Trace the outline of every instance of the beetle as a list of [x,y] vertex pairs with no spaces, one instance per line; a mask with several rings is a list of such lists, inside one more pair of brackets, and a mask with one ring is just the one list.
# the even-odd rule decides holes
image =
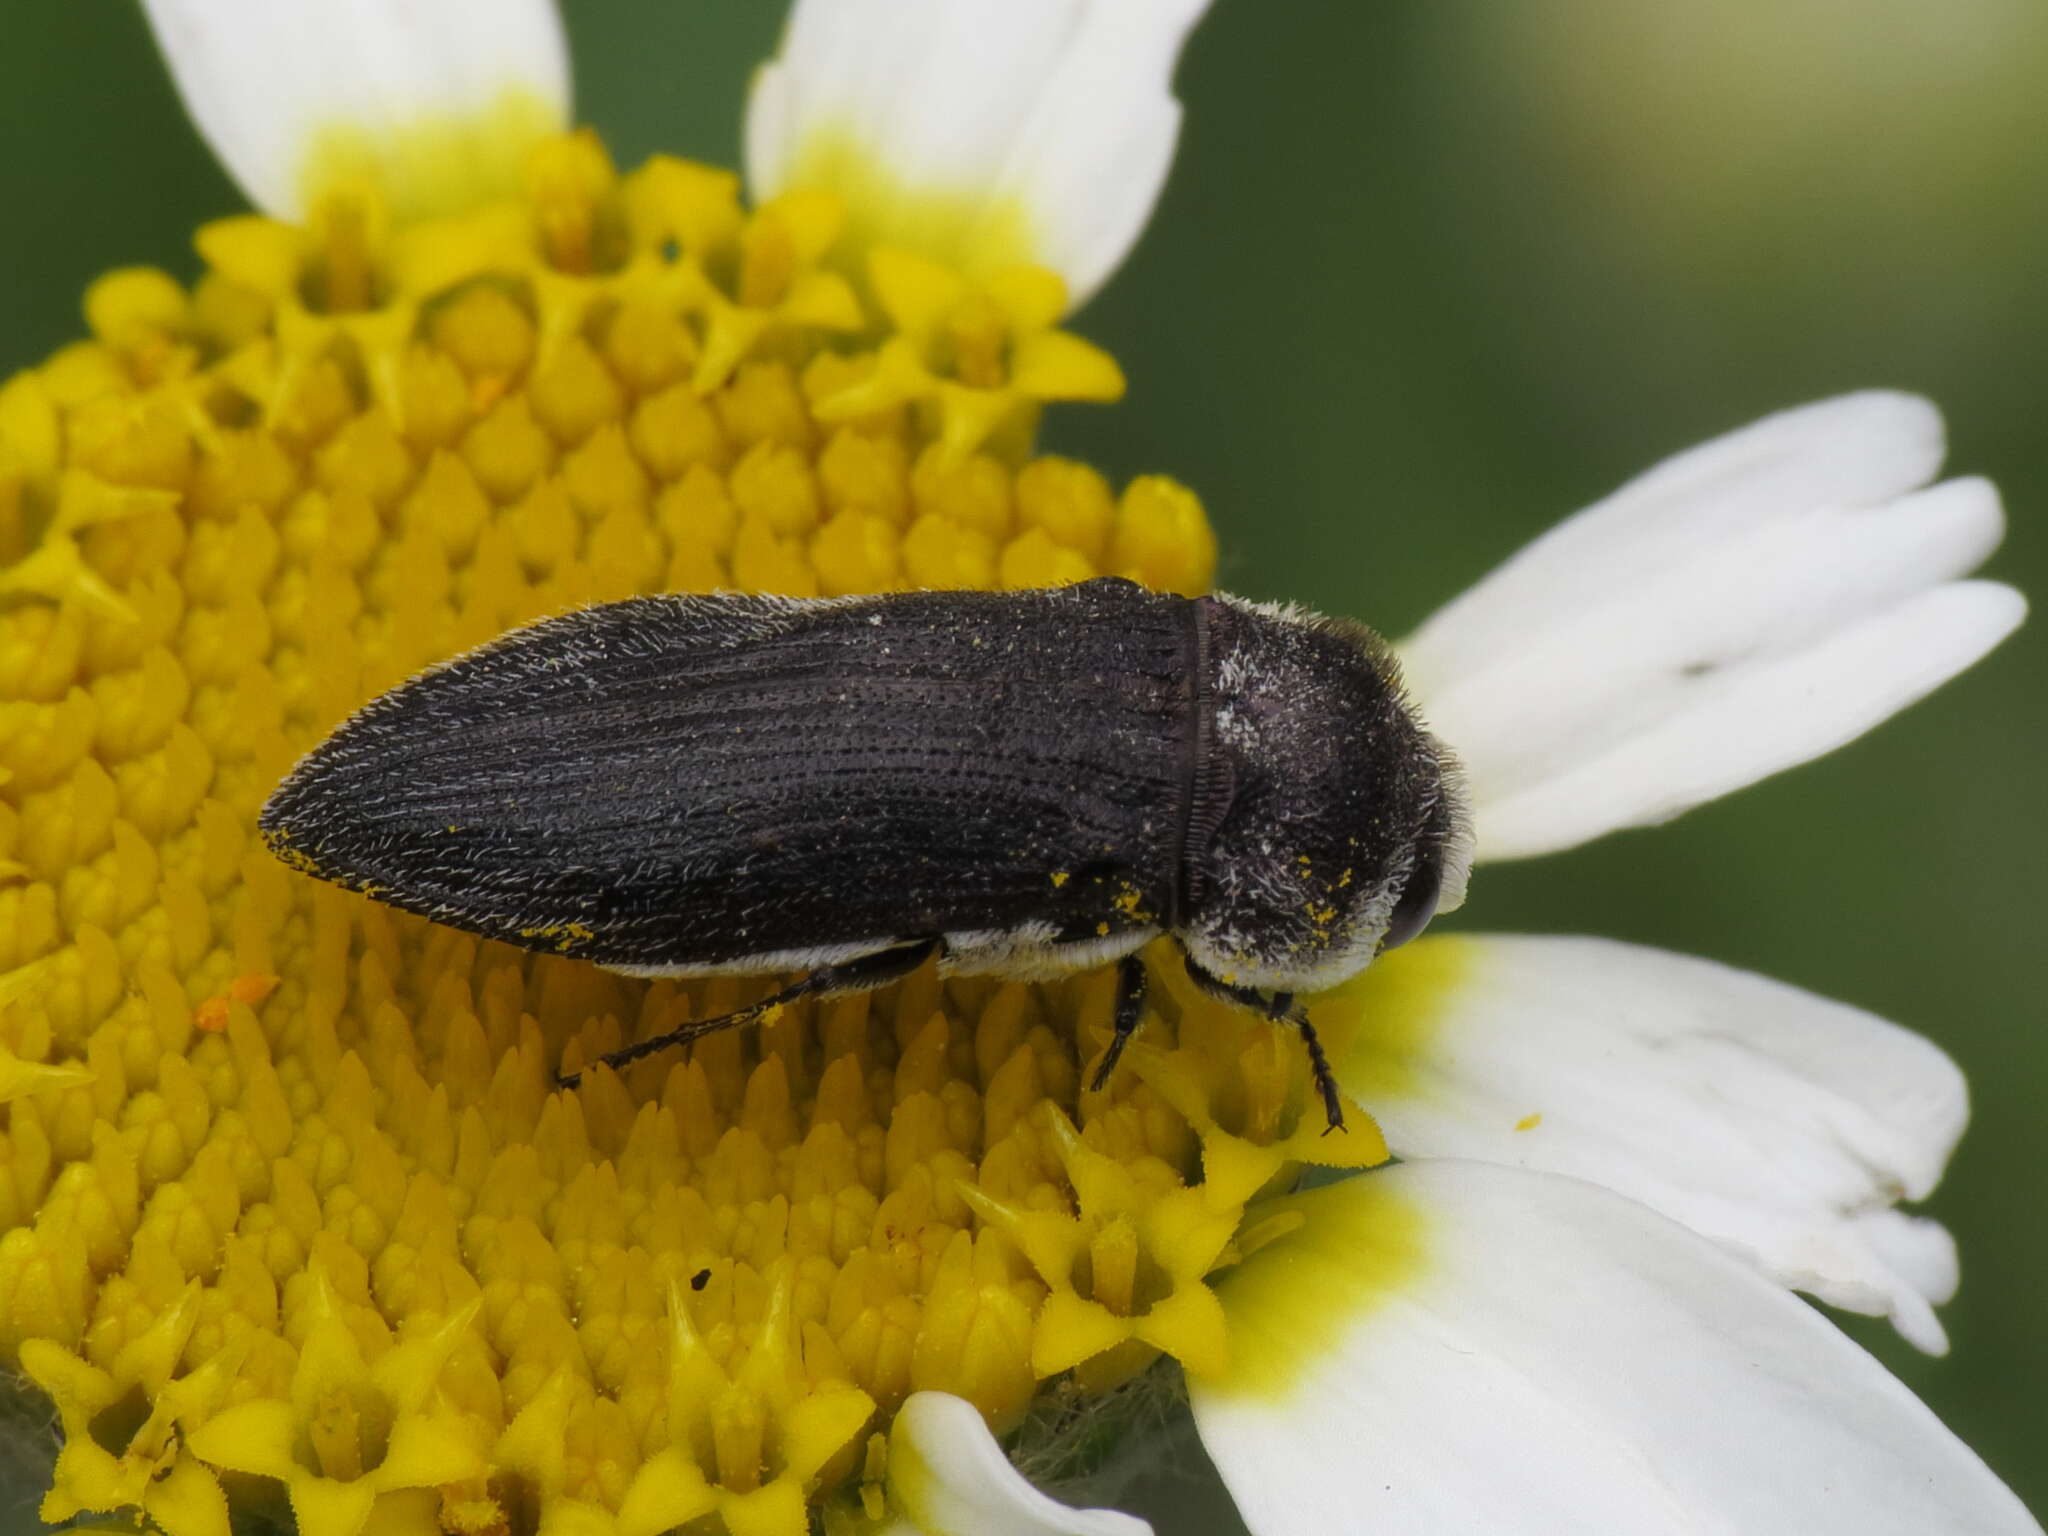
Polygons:
[[606,1055],[615,1067],[797,1000],[880,987],[936,956],[945,970],[1039,980],[1115,961],[1114,1035],[1092,1081],[1103,1086],[1140,1020],[1146,980],[1137,950],[1170,933],[1194,982],[1207,993],[1299,1029],[1331,1129],[1343,1125],[1338,1088],[1297,994],[1332,987],[1420,931],[1440,904],[1461,899],[1471,842],[1454,762],[1405,701],[1391,649],[1363,625],[1221,595],[1189,599],[1104,577],[1060,588],[1011,592],[917,591],[831,599],[672,593],[594,606],[515,630],[375,698],[305,757],[269,798],[259,822],[268,847],[295,867],[451,926],[641,977],[804,973],[760,1002]]

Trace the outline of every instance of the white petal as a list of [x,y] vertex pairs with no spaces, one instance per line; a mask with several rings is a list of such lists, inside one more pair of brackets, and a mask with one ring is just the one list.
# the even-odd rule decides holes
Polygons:
[[[1027,259],[1060,271],[1076,307],[1106,279],[1134,243],[1163,184],[1177,138],[1181,112],[1169,85],[1180,47],[1209,0],[797,0],[779,57],[758,74],[749,104],[745,136],[748,179],[757,200],[801,185],[836,184],[859,202],[855,222],[871,236],[979,270]],[[866,174],[847,185],[846,155],[857,156]]]
[[1145,1521],[1110,1510],[1076,1510],[1060,1504],[1033,1488],[1010,1464],[988,1430],[978,1410],[960,1397],[926,1390],[912,1394],[904,1402],[891,1427],[887,1461],[887,1497],[893,1519],[884,1536],[1151,1536]]
[[2017,625],[2025,602],[2001,585],[1956,582],[1995,548],[2004,527],[1995,489],[1980,480],[1957,480],[1914,494],[1939,468],[1942,424],[1932,405],[1912,397],[1872,392],[1785,412],[1670,460],[1543,536],[1435,616],[1401,649],[1406,677],[1434,731],[1456,751],[1468,774],[1480,858],[1502,859],[1557,850],[1625,826],[1652,824],[1847,742],[1973,663]]
[[1957,1280],[1953,1242],[1940,1224],[1891,1209],[1901,1199],[1923,1199],[1936,1185],[1969,1115],[1966,1084],[1955,1064],[1928,1040],[1872,1015],[1751,973],[1654,949],[1589,938],[1458,936],[1429,939],[1383,958],[1363,978],[1316,1008],[1340,1081],[1372,1111],[1397,1156],[1474,1158],[1604,1183],[1718,1241],[1778,1280],[1850,1310],[1888,1316],[1917,1347],[1940,1353],[1947,1343],[1931,1307],[1952,1297]]
[[1660,682],[1664,719],[1527,787],[1511,783],[1475,791],[1475,838],[1480,858],[1510,858],[1567,848],[1626,825],[1649,825],[1843,746],[1975,663],[2023,622],[2027,604],[2017,591],[1994,582],[1965,582],[1936,587],[1854,624],[1801,651],[1734,662],[1720,676],[1688,679],[1675,671]]
[[1539,1536],[1796,1533],[1802,1536],[2015,1536],[2040,1530],[2010,1492],[1894,1378],[1811,1309],[1676,1224],[1595,1185],[1479,1164],[1448,1161],[1401,1165],[1276,1203],[1304,1223],[1219,1278],[1238,1368],[1229,1379],[1190,1381],[1200,1433],[1253,1533]]
[[143,5],[187,109],[207,143],[256,206],[282,219],[302,219],[321,153],[337,133],[351,134],[348,153],[380,178],[404,216],[445,211],[459,185],[495,192],[532,139],[567,124],[570,92],[567,48],[550,0],[145,0]]

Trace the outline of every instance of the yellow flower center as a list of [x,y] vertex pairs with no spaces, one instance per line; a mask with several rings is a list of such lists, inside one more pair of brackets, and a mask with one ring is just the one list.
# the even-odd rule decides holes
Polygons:
[[558,1092],[555,1071],[761,994],[768,981],[638,982],[434,927],[284,868],[253,837],[255,810],[293,760],[363,700],[440,658],[567,606],[667,588],[830,594],[915,587],[1033,587],[1111,572],[1187,593],[1207,586],[1215,551],[1198,501],[1157,477],[1114,490],[1094,469],[1030,449],[1041,401],[1103,395],[1114,364],[1056,329],[1058,279],[1018,267],[972,281],[886,250],[854,281],[825,264],[844,212],[822,193],[743,211],[731,176],[662,158],[621,179],[587,135],[543,145],[517,199],[437,224],[395,223],[368,192],[335,190],[305,230],[235,218],[200,233],[209,271],[189,293],[154,271],[113,273],[87,295],[92,336],[0,387],[0,1343],[52,1394],[71,1434],[45,1514],[179,1498],[180,1529],[213,1530],[195,1487],[223,1468],[279,1479],[328,1529],[527,1530],[555,1509],[576,1529],[653,1533],[711,1516],[740,1536],[796,1536],[822,1501],[875,1518],[892,1409],[919,1388],[963,1395],[1004,1432],[1047,1392],[1101,1392],[1165,1355],[1219,1369],[1232,1349],[1208,1277],[1234,1259],[1248,1204],[1308,1160],[1365,1166],[1386,1153],[1366,1116],[1328,1139],[1292,1035],[1201,998],[1163,955],[1144,1033],[1102,1093],[1083,1088],[1111,1033],[1109,972],[1036,987],[922,973],[880,993],[810,1005]]
[[323,1393],[312,1406],[306,1428],[310,1459],[322,1476],[348,1482],[363,1476],[367,1456],[380,1461],[382,1447],[365,1447],[364,1416],[355,1398],[345,1389],[336,1388]]

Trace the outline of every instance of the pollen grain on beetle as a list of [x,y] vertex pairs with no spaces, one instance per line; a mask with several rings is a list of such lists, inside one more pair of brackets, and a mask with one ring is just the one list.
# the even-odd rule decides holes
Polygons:
[[812,193],[746,211],[729,174],[659,157],[621,177],[591,136],[545,145],[520,201],[429,226],[393,227],[368,192],[337,194],[303,231],[248,216],[200,232],[206,274],[189,290],[154,270],[111,273],[86,295],[90,336],[0,387],[0,1348],[55,1399],[67,1438],[44,1514],[137,1507],[225,1533],[217,1473],[281,1480],[298,1506],[384,1508],[429,1530],[529,1530],[558,1504],[577,1529],[655,1531],[716,1514],[733,1530],[797,1536],[821,1501],[875,1515],[889,1413],[914,1389],[958,1393],[1006,1432],[1046,1393],[1108,1389],[1165,1354],[1212,1369],[1230,1347],[1205,1277],[1235,1256],[1244,1204],[1296,1162],[1384,1158],[1368,1119],[1328,1146],[1301,1055],[1281,1030],[1200,998],[1174,966],[1159,966],[1148,1028],[1103,1092],[1083,1087],[1112,1030],[1109,970],[1042,987],[918,975],[879,993],[787,1008],[771,1021],[557,1091],[553,1074],[761,993],[770,981],[638,982],[444,930],[287,869],[253,836],[257,806],[298,756],[361,702],[427,665],[545,613],[645,591],[731,589],[811,595],[922,587],[1037,587],[1109,573],[1188,593],[1207,587],[1214,543],[1194,496],[1157,477],[1125,486],[1031,446],[1042,401],[1108,394],[1115,365],[1078,342],[1022,387],[1003,365],[1057,278],[1027,270],[970,283],[920,261],[837,264],[838,205]]

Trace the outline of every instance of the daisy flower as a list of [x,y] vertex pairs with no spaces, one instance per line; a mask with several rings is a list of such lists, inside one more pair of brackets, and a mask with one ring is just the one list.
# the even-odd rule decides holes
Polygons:
[[[757,995],[753,981],[639,982],[437,928],[283,868],[254,839],[255,810],[295,757],[362,701],[436,660],[563,607],[658,589],[842,593],[915,587],[1034,587],[1114,573],[1184,593],[1207,589],[1216,549],[1200,500],[1163,476],[1123,484],[1035,447],[1043,406],[1119,395],[1117,363],[1063,325],[1136,239],[1169,165],[1180,117],[1168,81],[1197,0],[801,0],[749,104],[746,178],[662,155],[626,171],[570,120],[561,29],[545,4],[148,0],[150,18],[197,125],[259,210],[199,230],[200,280],[128,268],[88,290],[89,336],[0,386],[0,1347],[47,1396],[64,1428],[42,1513],[117,1512],[178,1536],[285,1518],[308,1536],[408,1533],[1131,1533],[1141,1520],[1058,1503],[1017,1468],[1091,1466],[1154,1387],[1183,1373],[1195,1422],[1252,1530],[2038,1530],[1972,1454],[1793,1291],[1882,1316],[1931,1349],[1955,1271],[1946,1233],[1896,1206],[1931,1189],[1965,1117],[1961,1079],[1933,1046],[1868,1015],[1704,962],[1589,940],[1459,937],[1419,940],[1316,1005],[1352,1130],[1330,1137],[1294,1040],[1197,994],[1162,957],[1145,1032],[1103,1090],[1087,1086],[1112,1026],[1109,974],[1032,986],[922,972],[884,992],[810,1005],[559,1091],[555,1073]],[[1533,855],[1669,816],[1845,742],[1976,660],[2021,618],[2009,589],[1966,579],[2001,531],[1988,485],[1940,482],[1940,418],[1923,401],[1864,394],[1792,411],[1676,458],[1558,528],[1443,610],[1401,649],[1419,706],[1466,765],[1479,860]]]

